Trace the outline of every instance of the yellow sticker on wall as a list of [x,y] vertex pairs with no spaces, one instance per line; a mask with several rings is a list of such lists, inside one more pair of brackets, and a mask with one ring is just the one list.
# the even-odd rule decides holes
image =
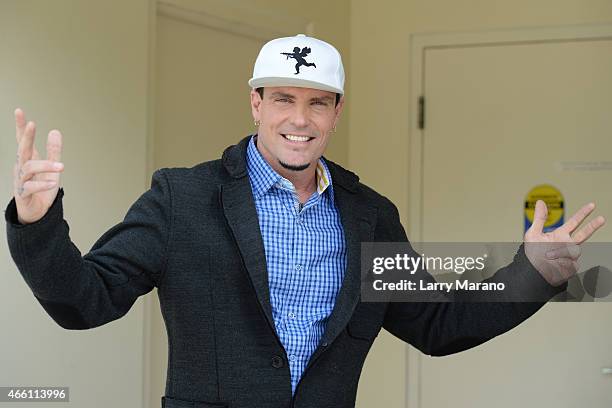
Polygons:
[[563,196],[559,190],[553,186],[544,184],[535,187],[529,191],[525,199],[524,211],[525,227],[525,231],[530,228],[533,222],[536,202],[540,200],[544,201],[548,209],[548,216],[543,229],[544,232],[549,232],[560,226],[564,223],[564,200]]

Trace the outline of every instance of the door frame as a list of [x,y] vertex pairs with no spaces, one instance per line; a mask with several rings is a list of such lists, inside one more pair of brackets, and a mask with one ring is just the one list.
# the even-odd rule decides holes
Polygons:
[[[419,242],[423,235],[423,221],[422,217],[424,182],[423,163],[425,131],[419,128],[419,118],[418,99],[424,94],[425,78],[425,51],[432,49],[459,48],[500,45],[535,44],[547,43],[612,40],[612,24],[571,25],[544,27],[534,27],[498,30],[490,30],[461,32],[415,33],[410,36],[411,72],[409,98],[409,149],[408,156],[410,160],[408,179],[408,203],[409,209],[407,222],[404,223],[413,242]],[[405,399],[407,408],[421,408],[421,370],[422,352],[407,344],[406,371],[407,382]],[[428,111],[425,107],[425,125]]]

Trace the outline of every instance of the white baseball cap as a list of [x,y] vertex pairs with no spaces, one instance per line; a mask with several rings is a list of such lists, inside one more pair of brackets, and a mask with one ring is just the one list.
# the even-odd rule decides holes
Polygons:
[[247,83],[254,89],[269,86],[290,86],[312,88],[343,94],[345,76],[341,56],[337,49],[330,44],[318,39],[301,34],[291,37],[286,37],[274,39],[266,43],[261,49],[254,65],[253,76]]

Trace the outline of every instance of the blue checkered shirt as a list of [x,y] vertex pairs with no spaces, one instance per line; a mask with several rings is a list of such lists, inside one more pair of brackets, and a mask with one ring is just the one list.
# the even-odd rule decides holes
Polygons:
[[310,357],[317,347],[325,330],[328,318],[332,311],[343,279],[347,261],[345,239],[340,217],[334,203],[333,189],[329,171],[323,159],[319,159],[317,167],[317,189],[301,208],[293,184],[275,171],[259,153],[252,137],[247,148],[247,167],[265,249],[269,283],[271,305],[276,331],[288,355],[291,378],[292,393],[294,393]]

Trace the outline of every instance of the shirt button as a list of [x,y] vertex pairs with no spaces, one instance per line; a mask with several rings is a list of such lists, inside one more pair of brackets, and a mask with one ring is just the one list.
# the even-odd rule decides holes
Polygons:
[[289,312],[288,315],[289,318],[294,319],[296,318],[296,314],[293,312]]
[[328,345],[328,343],[326,342],[324,342],[320,345],[323,347],[327,347]]
[[298,358],[294,355],[292,353],[289,357],[290,360],[292,361],[296,361],[297,359]]
[[282,357],[276,355],[272,357],[271,362],[272,366],[275,368],[282,368],[284,364]]
[[298,263],[295,267],[295,270],[300,271],[302,268],[303,267],[299,264]]

